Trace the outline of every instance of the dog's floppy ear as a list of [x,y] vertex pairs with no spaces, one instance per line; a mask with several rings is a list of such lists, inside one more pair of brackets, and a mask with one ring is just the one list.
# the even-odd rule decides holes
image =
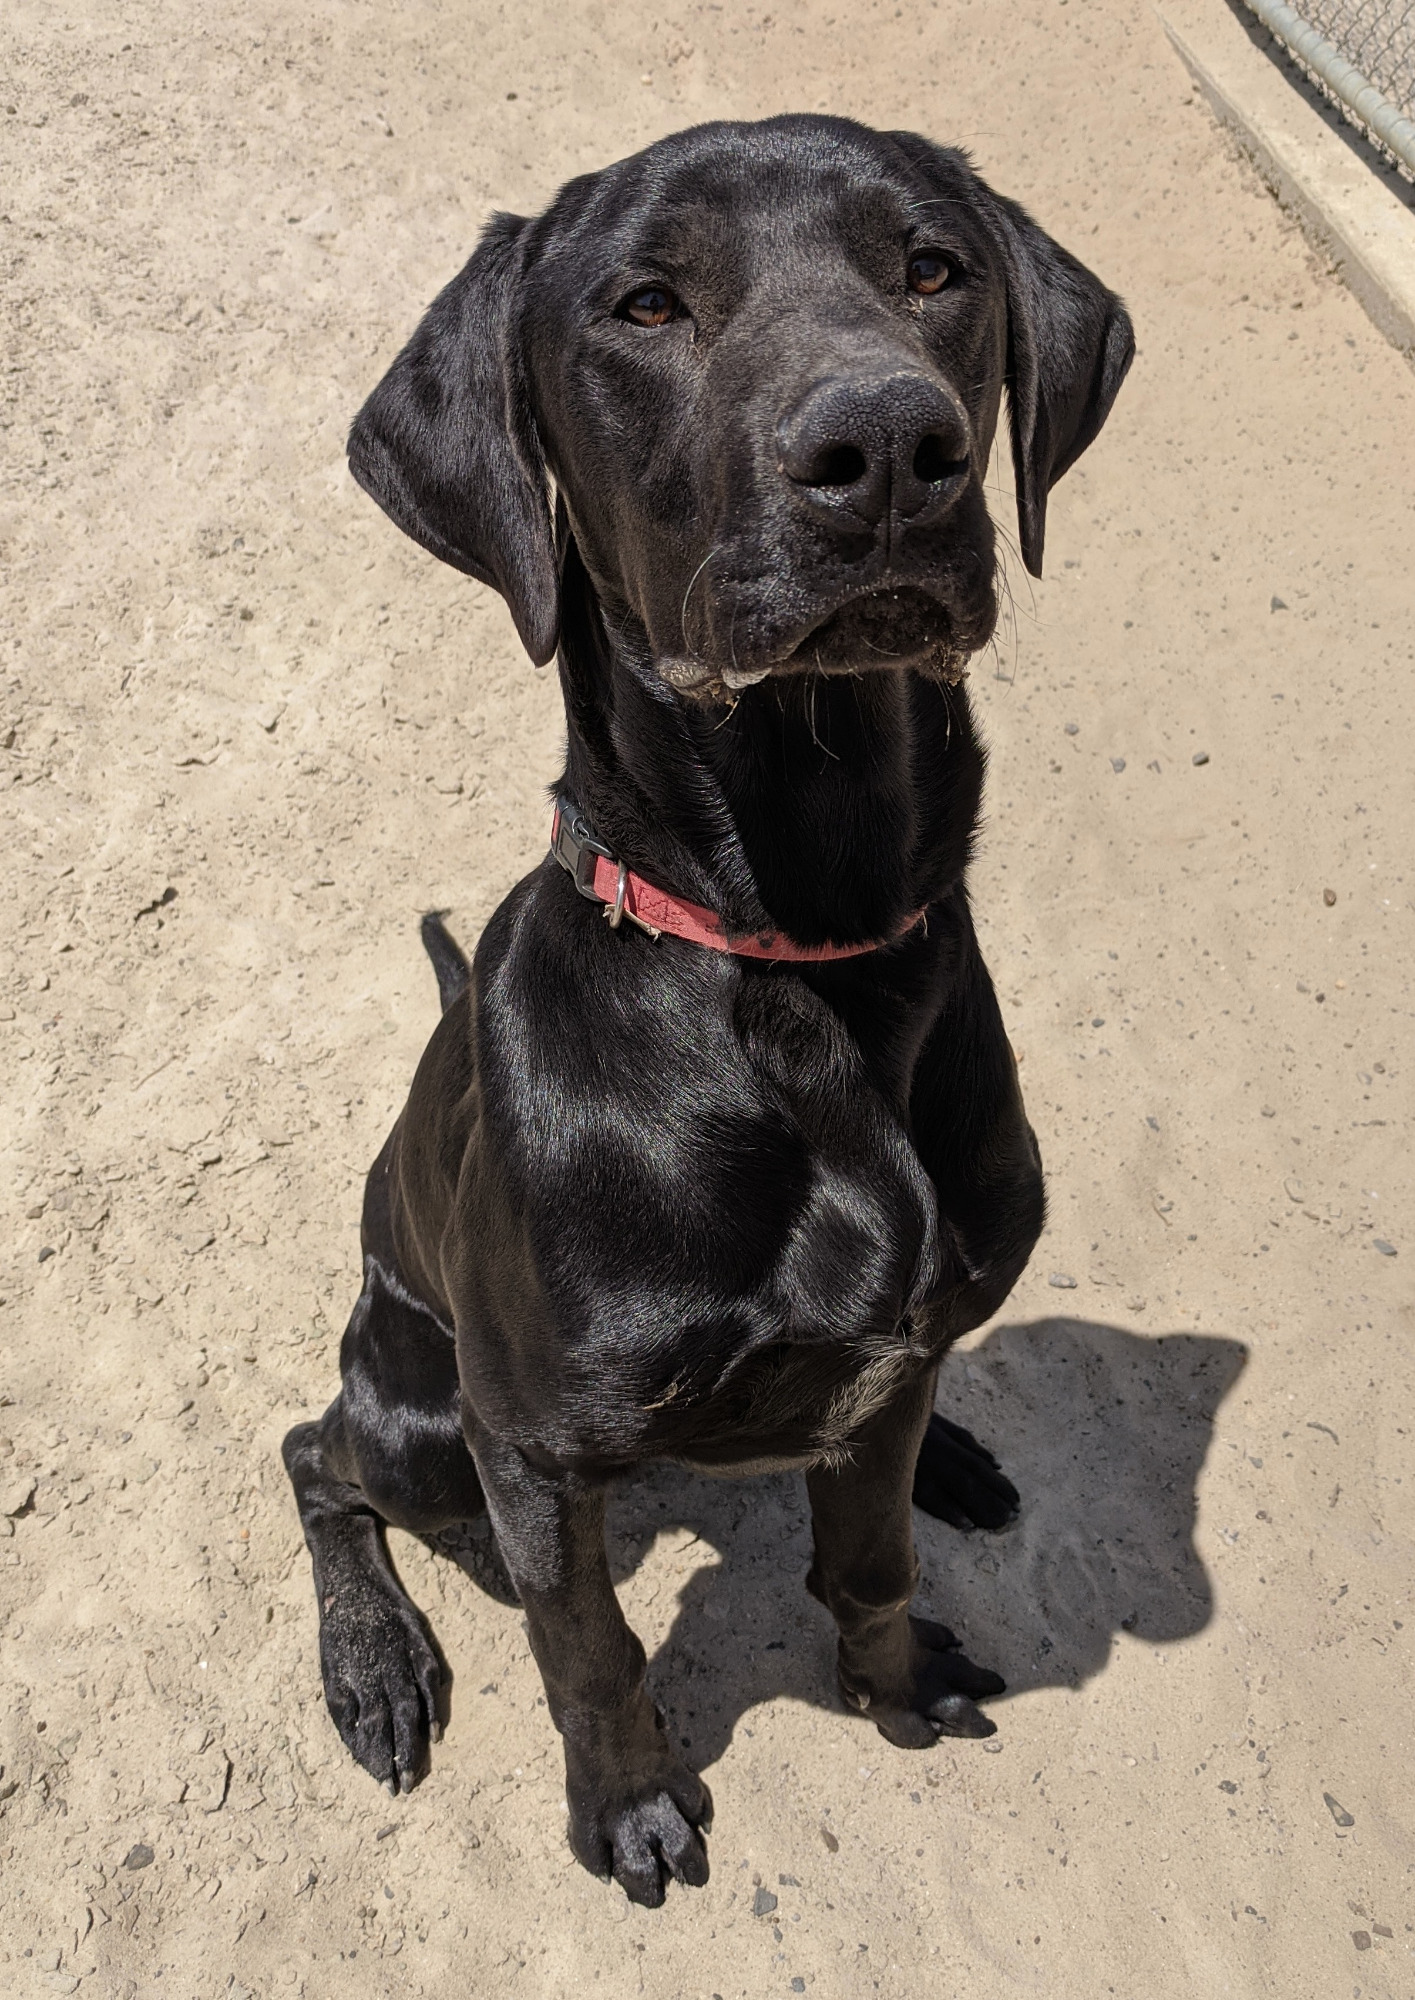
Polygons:
[[1007,378],[1021,552],[1029,573],[1041,577],[1048,491],[1098,435],[1135,355],[1132,321],[1120,299],[1046,233],[1016,203],[995,195],[1007,272]]
[[519,217],[495,216],[467,266],[437,297],[414,334],[354,420],[347,449],[354,478],[408,535],[439,558],[498,590],[506,600],[526,651],[539,667],[555,653],[559,621],[558,584],[543,455],[529,404],[515,326],[524,223]]

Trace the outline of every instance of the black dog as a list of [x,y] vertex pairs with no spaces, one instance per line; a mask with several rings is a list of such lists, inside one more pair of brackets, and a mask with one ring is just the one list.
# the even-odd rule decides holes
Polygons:
[[410,537],[503,593],[532,659],[558,657],[569,726],[554,853],[497,910],[469,966],[436,920],[424,925],[446,1008],[366,1189],[363,1290],[343,1342],[341,1393],[322,1421],[292,1430],[284,1447],[315,1569],[327,1701],[354,1756],[389,1787],[410,1787],[436,1733],[441,1672],[419,1617],[389,1568],[380,1522],[445,1537],[487,1510],[565,1743],[571,1843],[584,1865],[653,1905],[670,1877],[702,1884],[710,1798],[669,1744],[611,1583],[602,1536],[608,1483],[656,1457],[733,1473],[804,1466],[815,1526],[810,1588],[838,1622],[841,1690],[901,1747],[993,1729],[971,1698],[1001,1691],[942,1628],[912,1617],[911,1491],[949,1518],[999,1520],[1015,1496],[979,1446],[931,1415],[940,1355],[1000,1307],[1043,1223],[1043,1175],[964,888],[984,773],[961,670],[994,629],[995,545],[982,485],[1007,384],[1024,562],[1039,574],[1048,488],[1099,432],[1134,351],[1121,302],[951,150],[827,118],[693,129],[566,187],[538,221],[499,216],[357,417],[349,446],[354,475]]

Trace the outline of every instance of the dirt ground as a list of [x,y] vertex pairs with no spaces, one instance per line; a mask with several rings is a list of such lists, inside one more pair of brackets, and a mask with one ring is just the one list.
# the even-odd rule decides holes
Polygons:
[[[747,1996],[1403,1996],[1415,1992],[1411,1756],[1412,1322],[1410,999],[1415,883],[1409,478],[1415,378],[1311,254],[1199,105],[1149,10],[1117,0],[778,7],[307,5],[10,0],[0,112],[4,351],[0,1249],[0,1989],[17,1996]],[[394,1553],[456,1671],[450,1729],[420,1790],[394,1804],[351,1764],[321,1705],[309,1569],[277,1451],[285,1427],[327,1402],[356,1277],[359,1189],[437,1013],[415,917],[443,905],[466,941],[543,848],[561,727],[553,675],[530,669],[498,599],[413,549],[351,485],[341,448],[349,417],[494,206],[534,210],[562,179],[699,118],[821,106],[955,140],[1130,300],[1140,357],[1103,438],[1053,496],[1046,581],[1009,569],[1017,615],[972,678],[993,761],[975,900],[1051,1178],[1051,1228],[1005,1312],[946,1367],[940,1403],[993,1443],[1025,1492],[1022,1522],[996,1540],[919,1521],[923,1595],[1011,1685],[995,1740],[900,1753],[836,1703],[825,1617],[802,1592],[808,1530],[797,1477],[722,1484],[658,1470],[624,1489],[613,1515],[616,1569],[658,1693],[716,1794],[711,1886],[646,1914],[577,1869],[564,1842],[560,1758],[519,1618],[405,1536]]]

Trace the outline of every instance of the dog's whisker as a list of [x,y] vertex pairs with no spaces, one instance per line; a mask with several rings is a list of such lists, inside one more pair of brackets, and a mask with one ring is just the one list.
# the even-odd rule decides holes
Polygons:
[[818,648],[816,653],[817,671],[810,678],[807,717],[809,729],[813,743],[821,750],[824,756],[838,762],[838,754],[821,741],[816,728],[816,701],[821,675]]
[[686,610],[693,587],[719,551],[719,546],[715,543],[693,574],[684,593],[680,614],[680,628],[685,654],[691,650],[686,630]]
[[995,677],[1010,686],[1015,685],[1020,643],[1019,623],[1006,555],[1008,551],[1004,548],[999,551],[995,567],[995,575],[1001,583],[1013,640],[1013,670],[1010,676],[1003,674],[1001,653],[998,647],[995,629],[989,642],[995,661]]

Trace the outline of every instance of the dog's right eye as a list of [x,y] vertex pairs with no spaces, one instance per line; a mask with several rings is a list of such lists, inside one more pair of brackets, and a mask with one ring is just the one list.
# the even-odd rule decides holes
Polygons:
[[666,287],[655,285],[643,288],[629,295],[618,308],[618,315],[644,327],[659,327],[678,316],[682,306],[676,295]]
[[945,288],[952,275],[952,269],[947,259],[937,252],[925,251],[914,256],[908,266],[907,278],[911,290],[920,295],[931,296]]

